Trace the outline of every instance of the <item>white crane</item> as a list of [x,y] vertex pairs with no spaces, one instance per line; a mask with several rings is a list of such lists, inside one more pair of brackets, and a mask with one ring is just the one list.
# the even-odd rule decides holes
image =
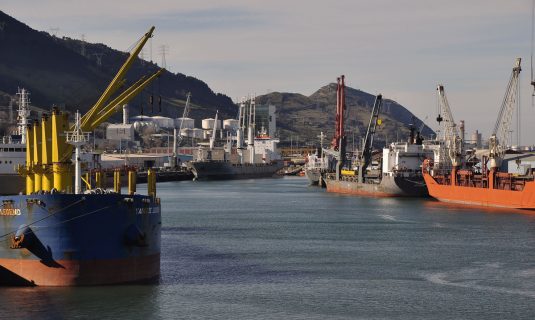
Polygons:
[[177,152],[177,148],[182,142],[183,141],[182,130],[184,126],[184,119],[188,117],[189,113],[190,105],[190,100],[191,94],[189,91],[187,94],[187,98],[185,106],[179,128],[178,137],[176,131],[174,135],[175,137],[175,143],[174,150],[175,154]]
[[[439,163],[443,166],[446,164],[446,160],[449,158],[453,167],[457,167],[461,165],[461,159],[463,152],[462,148],[463,142],[460,137],[459,131],[455,122],[444,90],[444,86],[440,84],[437,86],[438,98],[439,113],[437,120],[442,127],[442,136],[440,140],[443,142],[444,146],[440,151]],[[445,158],[447,154],[448,158]]]
[[521,69],[521,58],[517,58],[515,62],[509,82],[507,86],[505,95],[493,130],[489,140],[489,168],[494,169],[500,167],[506,148],[507,136],[509,132],[513,113],[519,101],[519,76]]
[[177,134],[177,130],[176,126],[174,127],[173,132],[173,148],[172,159],[171,159],[174,166],[178,165],[177,161],[178,155],[178,149],[177,149],[181,144],[183,140],[184,136],[182,134],[182,130],[184,125],[184,121],[188,116],[189,112],[190,98],[191,94],[189,91],[187,94],[187,98],[185,106],[179,128]]

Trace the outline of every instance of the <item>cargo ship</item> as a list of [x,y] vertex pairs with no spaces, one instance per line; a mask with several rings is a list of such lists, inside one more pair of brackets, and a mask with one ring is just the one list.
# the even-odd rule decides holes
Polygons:
[[420,134],[411,126],[409,138],[407,142],[392,143],[389,147],[383,149],[382,155],[377,155],[374,161],[372,145],[377,126],[380,122],[379,115],[382,104],[382,95],[377,95],[375,101],[361,152],[355,152],[351,160],[346,159],[346,140],[344,132],[345,88],[344,79],[342,75],[337,82],[337,103],[335,136],[331,145],[331,149],[326,149],[323,153],[332,159],[328,167],[334,169],[324,173],[322,177],[328,192],[377,197],[423,197],[428,195],[421,172],[421,163],[426,156],[432,155],[431,151],[424,150]]
[[25,132],[30,112],[29,107],[29,93],[26,89],[22,88],[18,90],[17,130],[11,134],[0,138],[0,195],[9,195],[23,193],[25,189],[24,178],[16,172],[16,168],[24,164],[26,156],[26,141]]
[[336,180],[334,173],[326,174],[325,182],[327,187],[328,192],[381,197],[426,197],[429,195],[425,183],[424,178],[421,172],[421,164],[424,159],[433,155],[432,151],[428,149],[420,143],[407,141],[409,142],[399,142],[390,144],[389,147],[383,149],[382,160],[372,164],[371,168],[367,170],[365,179],[359,183],[358,172],[358,168],[351,170],[342,170],[340,179]]
[[1,138],[0,143],[0,195],[17,194],[24,191],[25,187],[24,180],[16,171],[15,168],[20,165],[24,164],[26,145],[21,142],[21,136],[15,135],[11,135]]
[[505,154],[507,137],[510,128],[512,115],[517,104],[518,91],[519,87],[520,57],[515,63],[499,113],[496,123],[489,140],[489,151],[480,158],[479,166],[467,167],[464,163],[464,155],[458,143],[459,137],[455,135],[446,135],[445,149],[450,161],[449,168],[429,159],[425,160],[422,169],[423,175],[430,195],[437,200],[445,202],[480,206],[525,209],[535,209],[535,181],[533,169],[530,168],[521,174],[516,174],[505,172],[502,163]]
[[[279,170],[283,168],[284,163],[279,154],[277,145],[279,140],[269,136],[264,127],[255,135],[255,101],[254,97],[247,100],[243,100],[240,104],[238,126],[234,136],[228,138],[224,146],[215,147],[217,133],[218,115],[216,114],[211,136],[208,145],[200,145],[196,153],[195,151],[193,161],[188,162],[188,167],[194,175],[194,180],[217,180],[240,179],[265,178],[273,177]],[[246,131],[248,135],[246,141],[244,141],[244,134]]]
[[316,153],[308,155],[304,167],[305,176],[306,176],[309,182],[309,185],[322,185],[321,178],[322,172],[328,168],[325,164],[324,158],[316,152]]
[[[136,194],[135,170],[128,171],[128,193],[121,194],[120,173],[115,174],[113,190],[102,190],[102,172],[95,172],[94,180],[88,178],[88,174],[82,175],[81,147],[88,142],[89,133],[112,115],[119,107],[132,99],[165,70],[161,69],[151,75],[143,78],[110,99],[119,89],[118,83],[123,83],[126,73],[153,32],[153,26],[136,45],[119,71],[95,105],[82,117],[77,112],[73,125],[69,123],[68,115],[54,108],[50,116],[29,123],[26,128],[27,147],[24,166],[19,166],[18,171],[25,179],[25,194],[0,196],[0,281],[2,285],[53,286],[100,285],[157,281],[160,273],[161,212],[160,200],[156,196],[156,181],[154,172],[149,171],[148,195]],[[71,160],[74,150],[74,164]]]

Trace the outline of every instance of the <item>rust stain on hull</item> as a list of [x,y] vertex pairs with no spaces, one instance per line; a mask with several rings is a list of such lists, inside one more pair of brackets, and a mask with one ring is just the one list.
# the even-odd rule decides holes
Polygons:
[[149,255],[151,256],[119,259],[99,260],[85,260],[81,261],[73,260],[58,260],[56,265],[52,267],[45,265],[41,261],[32,259],[0,259],[0,273],[2,276],[0,279],[0,285],[24,285],[47,286],[73,286],[121,284],[127,283],[157,281],[160,274],[160,254]]

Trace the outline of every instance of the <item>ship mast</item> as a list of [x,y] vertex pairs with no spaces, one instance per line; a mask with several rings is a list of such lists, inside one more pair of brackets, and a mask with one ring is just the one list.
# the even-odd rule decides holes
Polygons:
[[256,97],[252,96],[250,99],[249,110],[248,135],[248,149],[250,157],[250,162],[251,164],[255,162],[255,154],[254,141],[255,119],[255,101]]
[[21,135],[21,143],[24,144],[26,143],[26,128],[28,125],[28,118],[30,114],[29,105],[30,107],[29,93],[26,89],[22,88],[21,90],[20,87],[17,94],[19,97],[19,107],[17,113],[17,121],[18,119],[17,128],[17,135]]
[[77,111],[75,115],[75,119],[74,130],[65,132],[66,138],[67,143],[73,145],[75,148],[75,194],[82,194],[81,185],[81,161],[80,156],[81,146],[85,144],[89,141],[90,132],[83,132],[81,126],[81,117],[79,112]]
[[238,120],[239,124],[238,127],[236,140],[238,155],[239,155],[240,163],[243,164],[243,139],[245,123],[245,118],[244,120],[245,114],[245,97],[243,97],[240,103],[239,108],[239,113]]

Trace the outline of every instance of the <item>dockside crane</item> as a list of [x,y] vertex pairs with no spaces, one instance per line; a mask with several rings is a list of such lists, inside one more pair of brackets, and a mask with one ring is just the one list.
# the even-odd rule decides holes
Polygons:
[[493,130],[489,140],[489,167],[491,172],[495,172],[498,167],[500,167],[506,150],[507,135],[510,129],[512,117],[515,109],[519,101],[519,75],[521,71],[521,58],[517,58],[514,65],[506,90],[498,116]]
[[437,120],[442,128],[442,135],[439,140],[443,143],[443,147],[440,148],[439,165],[443,169],[449,164],[445,161],[450,161],[454,172],[460,166],[463,153],[463,146],[464,142],[461,140],[459,130],[454,120],[448,100],[445,93],[443,84],[437,85],[439,115],[438,115]]
[[376,96],[371,115],[365,138],[363,144],[361,152],[358,159],[359,167],[359,171],[358,178],[359,182],[364,182],[365,176],[366,171],[372,160],[373,142],[377,127],[379,123],[379,114],[381,109],[382,103],[382,95],[380,94]]
[[83,132],[91,132],[115,113],[120,110],[122,105],[126,104],[163,73],[166,69],[159,69],[149,76],[144,76],[112,99],[112,97],[126,82],[125,76],[145,44],[152,35],[155,27],[151,27],[147,33],[140,39],[130,53],[127,59],[96,103],[77,122],[79,126],[69,125],[67,114],[54,109],[51,117],[44,117],[27,128],[27,136],[31,138],[27,145],[27,159],[26,166],[18,169],[20,173],[26,176],[26,194],[42,191],[49,192],[53,190],[71,192],[73,179],[71,158],[74,146],[67,144],[65,132],[77,129]]
[[189,115],[190,108],[190,104],[191,92],[188,92],[187,95],[186,103],[184,109],[182,117],[182,120],[180,124],[178,135],[175,133],[176,144],[174,147],[174,151],[176,154],[177,150],[177,147],[180,146],[183,140],[182,131],[184,123],[184,119],[188,117]]
[[344,130],[344,111],[346,110],[345,97],[345,77],[346,76],[342,75],[337,78],[336,114],[335,123],[335,130],[334,137],[331,143],[332,149],[337,161],[336,164],[336,179],[339,180],[341,173],[341,169],[345,161],[346,142],[346,138]]

